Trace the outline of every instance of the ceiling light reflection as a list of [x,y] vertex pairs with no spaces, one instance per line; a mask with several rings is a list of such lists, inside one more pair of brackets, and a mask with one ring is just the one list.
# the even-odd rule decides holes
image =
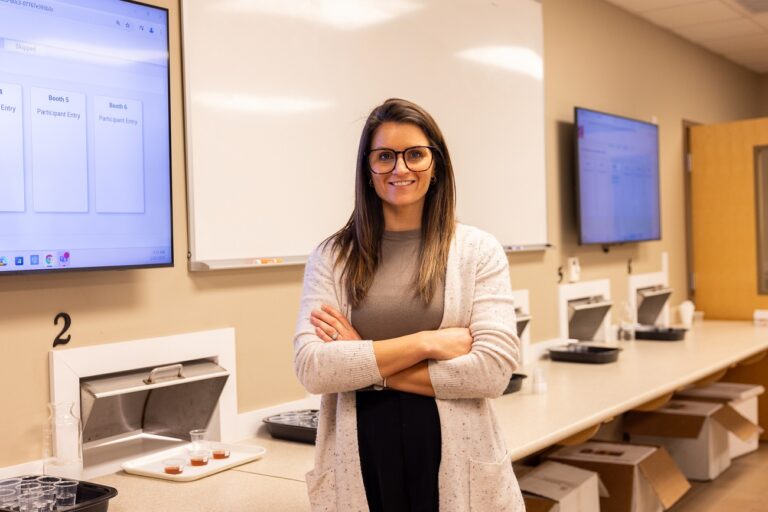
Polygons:
[[210,107],[228,110],[248,111],[257,113],[272,114],[297,113],[330,109],[335,104],[331,101],[314,99],[305,97],[293,97],[263,96],[209,92],[193,93],[193,101],[201,103]]
[[358,30],[390,21],[423,8],[423,4],[408,0],[227,0],[218,2],[211,8],[222,11],[247,13],[252,12],[263,14],[283,16],[332,27],[341,30]]
[[529,48],[514,46],[488,46],[490,47],[473,48],[464,50],[457,53],[458,57],[483,64],[523,74],[534,78],[538,80],[543,80],[543,61],[541,56]]

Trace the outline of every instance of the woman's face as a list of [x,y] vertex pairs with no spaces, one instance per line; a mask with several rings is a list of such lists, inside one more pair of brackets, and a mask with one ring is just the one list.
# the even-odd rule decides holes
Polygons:
[[[425,199],[434,171],[434,158],[426,171],[420,172],[413,172],[404,164],[403,155],[398,155],[394,170],[387,174],[377,174],[369,172],[376,192],[383,202],[384,209],[396,214],[411,213],[420,219]],[[397,151],[401,151],[416,146],[430,146],[430,141],[419,126],[408,123],[385,122],[374,131],[370,149],[373,150],[385,148]]]

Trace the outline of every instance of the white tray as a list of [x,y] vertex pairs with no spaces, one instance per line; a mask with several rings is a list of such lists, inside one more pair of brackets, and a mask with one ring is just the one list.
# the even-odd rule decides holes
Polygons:
[[[266,449],[261,446],[228,444],[213,442],[209,444],[211,449],[222,448],[230,450],[230,457],[226,459],[214,459],[210,457],[207,466],[189,466],[189,453],[192,443],[155,453],[123,463],[122,468],[125,472],[138,475],[182,482],[192,481],[259,459],[266,453]],[[176,475],[165,473],[162,460],[177,458],[184,459],[186,463],[182,473]]]

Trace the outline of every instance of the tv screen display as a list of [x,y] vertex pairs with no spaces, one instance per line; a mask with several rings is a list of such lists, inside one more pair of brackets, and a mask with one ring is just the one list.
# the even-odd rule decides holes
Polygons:
[[609,244],[661,239],[659,181],[658,127],[650,123],[576,107],[575,111],[576,129],[576,161],[577,207],[580,244]]
[[168,11],[163,9],[120,0],[0,0],[0,273],[35,272],[58,270],[168,266],[173,264],[169,114]]

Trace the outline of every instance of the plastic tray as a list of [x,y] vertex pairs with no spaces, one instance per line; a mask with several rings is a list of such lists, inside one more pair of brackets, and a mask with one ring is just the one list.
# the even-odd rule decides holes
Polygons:
[[591,345],[584,345],[576,343],[573,343],[559,347],[549,349],[550,359],[554,361],[583,363],[592,364],[603,364],[617,361],[621,349],[613,347],[599,347]]
[[[76,502],[74,506],[66,507],[59,507],[55,510],[65,512],[105,512],[108,510],[109,500],[116,496],[118,492],[115,488],[85,481],[78,481]],[[0,511],[5,512],[10,512],[10,509],[0,507]],[[26,477],[31,475],[22,475]],[[44,475],[35,475],[39,477]]]
[[510,394],[518,391],[521,389],[523,380],[528,377],[527,375],[514,373],[511,378],[509,383],[503,394]]
[[252,445],[238,445],[210,442],[211,449],[221,448],[230,450],[230,457],[226,459],[216,459],[210,458],[208,464],[204,466],[190,466],[187,462],[182,473],[175,475],[165,473],[162,461],[166,459],[179,458],[188,460],[188,454],[191,447],[191,443],[165,450],[132,460],[122,464],[122,469],[128,473],[167,480],[183,482],[197,480],[211,475],[261,458],[266,452],[265,448]]
[[317,421],[318,409],[308,409],[306,410],[294,411],[271,416],[262,420],[266,425],[269,432],[275,438],[301,442],[311,444],[315,444],[317,429]]
[[687,330],[683,328],[649,328],[651,329],[636,328],[635,333],[635,339],[640,340],[667,341],[680,341],[684,339]]

